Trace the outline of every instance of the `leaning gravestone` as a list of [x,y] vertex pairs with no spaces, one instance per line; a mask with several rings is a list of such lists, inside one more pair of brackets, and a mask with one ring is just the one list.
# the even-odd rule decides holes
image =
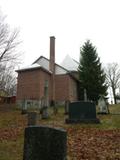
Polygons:
[[25,128],[25,134],[24,147],[24,151],[23,160],[66,160],[66,155],[67,149],[66,145],[67,141],[67,134],[65,130],[61,129],[53,128],[45,126],[32,126]]
[[100,122],[98,118],[96,116],[96,107],[94,103],[90,102],[79,101],[77,102],[73,102],[69,104],[69,117],[70,118],[66,119],[66,123],[82,123],[80,122],[85,123],[98,123]]

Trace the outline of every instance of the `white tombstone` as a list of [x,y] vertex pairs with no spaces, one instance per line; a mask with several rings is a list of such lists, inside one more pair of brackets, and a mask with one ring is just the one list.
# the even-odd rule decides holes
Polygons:
[[99,112],[102,113],[107,113],[108,109],[107,111],[107,106],[105,100],[103,96],[101,96],[98,101]]
[[84,101],[87,102],[87,92],[85,88],[84,91]]

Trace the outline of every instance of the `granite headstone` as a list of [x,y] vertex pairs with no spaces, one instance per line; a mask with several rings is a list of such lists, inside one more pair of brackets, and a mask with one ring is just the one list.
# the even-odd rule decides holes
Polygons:
[[76,101],[78,102],[73,102],[69,104],[69,112],[68,116],[69,116],[67,120],[66,118],[66,123],[82,123],[80,122],[87,123],[99,123],[99,119],[96,116],[96,107],[94,103],[92,102]]
[[61,129],[44,126],[32,126],[25,128],[25,134],[24,147],[24,151],[23,160],[66,160],[67,145],[67,133],[65,130]]

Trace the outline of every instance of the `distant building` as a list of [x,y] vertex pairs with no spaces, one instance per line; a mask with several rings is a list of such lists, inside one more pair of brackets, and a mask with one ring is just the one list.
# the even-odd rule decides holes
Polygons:
[[31,65],[27,67],[17,70],[18,74],[17,93],[17,102],[20,103],[24,100],[36,100],[40,101],[42,98],[46,97],[49,103],[52,102],[63,102],[67,100],[72,101],[76,101],[78,98],[78,90],[77,92],[78,86],[78,81],[79,83],[77,69],[79,64],[69,56],[67,55],[61,64],[61,65],[56,64],[55,61],[55,37],[50,37],[50,59],[44,58],[46,57],[41,56]]
[[0,96],[0,104],[11,104],[16,103],[16,96]]

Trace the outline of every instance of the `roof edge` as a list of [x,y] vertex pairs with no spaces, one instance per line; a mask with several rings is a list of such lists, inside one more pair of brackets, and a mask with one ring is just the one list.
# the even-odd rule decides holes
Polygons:
[[[37,60],[32,63],[33,64],[34,64],[41,58],[43,58],[49,61],[51,61],[49,59],[43,56],[40,56]],[[70,72],[70,71],[60,65],[56,63],[54,64],[56,65],[68,72]]]
[[28,68],[17,70],[14,71],[18,73],[20,72],[31,71],[40,69],[50,74],[52,74],[52,72],[47,70],[43,67],[41,66],[39,66],[35,68]]

